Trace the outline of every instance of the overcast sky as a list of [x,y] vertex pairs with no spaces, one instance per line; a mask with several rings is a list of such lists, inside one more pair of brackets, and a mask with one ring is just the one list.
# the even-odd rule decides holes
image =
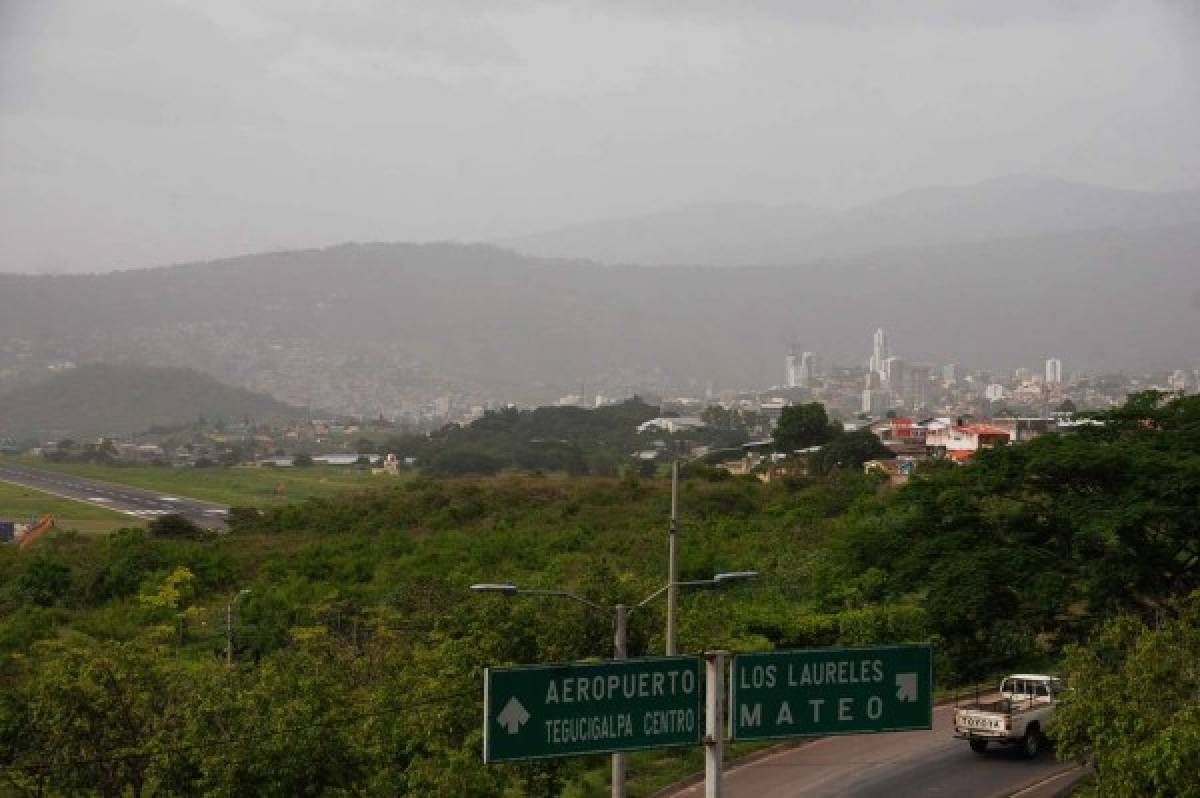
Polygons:
[[961,184],[1013,173],[1034,173],[1127,188],[1159,190],[1200,187],[1200,4],[1192,0],[1008,0],[737,2],[722,0],[493,1],[485,0],[0,0],[0,271],[94,271],[357,240],[474,240],[539,231],[568,223],[711,202],[805,203],[836,208],[931,184]]

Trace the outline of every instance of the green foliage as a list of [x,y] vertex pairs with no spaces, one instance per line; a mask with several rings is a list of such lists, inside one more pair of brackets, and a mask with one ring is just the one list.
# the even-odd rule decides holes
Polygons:
[[463,446],[436,451],[425,463],[425,470],[430,474],[446,476],[457,476],[472,475],[483,476],[496,474],[503,467],[503,462],[484,451]]
[[137,754],[158,742],[173,718],[166,710],[169,703],[168,688],[159,661],[150,651],[124,644],[110,645],[53,642],[36,645],[30,658],[18,662],[16,686],[0,700],[0,745],[6,753],[5,764],[18,769],[5,773],[14,788],[32,792],[48,790],[56,794],[91,794],[104,796],[141,795],[146,788],[150,761]]
[[[504,470],[565,473],[570,476],[617,476],[620,464],[626,462],[631,452],[649,447],[652,441],[672,439],[666,432],[637,433],[637,425],[659,415],[659,408],[635,399],[590,410],[576,407],[540,407],[528,411],[512,407],[490,411],[466,426],[450,424],[427,436],[412,435],[389,438],[378,450],[414,458],[425,473],[437,476],[492,475]],[[739,415],[721,419],[725,425],[686,433],[687,442],[728,446],[745,441],[746,429]],[[654,463],[648,464],[647,471],[657,468]]]
[[841,426],[830,422],[823,404],[819,402],[812,402],[788,406],[784,408],[774,433],[774,440],[776,448],[781,451],[790,452],[826,443],[841,433]]
[[859,470],[867,461],[875,459],[891,459],[895,456],[887,447],[882,444],[877,436],[867,428],[852,432],[840,434],[827,443],[809,457],[810,467],[819,473],[827,473],[836,468]]
[[261,513],[257,508],[241,506],[233,506],[226,512],[226,522],[231,534],[237,534],[238,532],[251,527],[261,519]]
[[946,643],[955,674],[962,679],[1016,662],[1043,646],[1078,639],[1096,619],[1122,610],[1152,615],[1172,598],[1200,587],[1200,396],[1166,399],[1160,395],[1138,395],[1103,419],[1105,424],[1070,435],[1047,435],[1023,445],[984,451],[969,467],[923,472],[891,498],[862,504],[841,520],[831,548],[830,573],[851,579],[874,568],[883,574],[881,598],[894,601],[906,596],[919,597]]
[[1200,592],[1170,608],[1155,627],[1126,614],[1105,623],[1087,645],[1071,646],[1065,662],[1071,689],[1058,713],[1051,733],[1062,759],[1094,759],[1097,791],[1100,796],[1182,798],[1200,796],[1200,653]]
[[41,607],[53,606],[68,596],[71,583],[71,569],[67,564],[50,554],[39,552],[30,561],[16,579],[13,585],[15,594],[23,600]]
[[[669,486],[629,474],[624,478],[543,479],[509,475],[476,479],[380,481],[377,488],[236,515],[233,535],[198,540],[127,529],[106,539],[61,536],[41,541],[32,551],[0,546],[0,776],[16,794],[167,795],[592,795],[603,791],[603,757],[488,768],[480,762],[479,685],[483,666],[605,657],[611,650],[612,617],[575,603],[475,594],[465,586],[485,580],[573,590],[604,606],[636,602],[661,587],[666,571]],[[884,492],[857,468],[766,483],[697,471],[681,485],[681,575],[700,579],[720,570],[759,569],[756,583],[681,596],[681,651],[936,641],[939,680],[950,683],[1056,654],[1119,611],[1127,615],[1068,658],[1085,712],[1060,733],[1062,751],[1095,751],[1104,785],[1115,794],[1187,794],[1182,774],[1195,772],[1194,655],[1195,609],[1172,598],[1196,587],[1200,412],[1193,399],[1138,398],[1093,429],[982,453],[972,466],[920,473],[899,490]],[[633,657],[663,651],[662,606],[655,602],[630,616],[629,649]],[[226,606],[242,588],[251,591],[233,613],[234,668],[225,667]],[[654,754],[653,761],[684,770],[692,760],[687,751]],[[502,431],[524,423],[520,414],[499,414],[484,425]],[[1141,743],[1123,754],[1115,748],[1121,734]]]
[[147,527],[147,532],[154,537],[174,539],[185,539],[196,540],[203,539],[207,534],[201,527],[182,515],[172,513],[155,518]]

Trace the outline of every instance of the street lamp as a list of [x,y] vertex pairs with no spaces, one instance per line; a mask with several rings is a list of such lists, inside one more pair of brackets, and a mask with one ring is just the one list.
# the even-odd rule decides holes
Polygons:
[[235,595],[227,605],[227,643],[226,660],[228,666],[232,666],[233,658],[233,611],[238,601],[246,596],[250,595],[252,591],[249,589],[242,589]]
[[[618,604],[610,608],[614,612],[614,660],[627,658],[627,623],[629,614],[666,592],[670,593],[681,588],[717,588],[726,583],[757,577],[758,571],[717,572],[711,579],[682,581],[674,580],[655,591],[634,605]],[[595,610],[604,612],[610,609],[570,591],[520,588],[511,582],[498,583],[479,583],[470,585],[470,589],[479,592],[498,593],[509,597],[522,596],[551,596],[565,598],[579,602]],[[625,798],[626,753],[616,751],[612,756],[612,798]],[[673,620],[673,615],[668,615],[669,620]]]

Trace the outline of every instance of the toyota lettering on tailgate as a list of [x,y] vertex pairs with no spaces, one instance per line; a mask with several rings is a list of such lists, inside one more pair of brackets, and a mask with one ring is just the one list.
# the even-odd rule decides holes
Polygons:
[[965,725],[973,728],[994,729],[1000,729],[1000,723],[998,719],[967,715],[961,716]]

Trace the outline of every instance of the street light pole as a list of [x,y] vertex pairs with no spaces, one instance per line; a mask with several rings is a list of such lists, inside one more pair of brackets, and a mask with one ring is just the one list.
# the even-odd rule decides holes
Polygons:
[[[678,627],[677,622],[679,595],[678,591],[679,577],[678,502],[680,471],[680,459],[675,459],[672,463],[671,486],[671,505],[669,527],[669,556],[667,594],[667,611],[665,652],[669,657],[678,654]],[[686,465],[707,455],[702,455],[685,460]],[[718,449],[714,451],[723,451],[726,449]]]
[[[613,607],[614,615],[614,659],[625,659],[627,655],[627,625],[630,612],[645,605],[664,593],[683,587],[718,588],[726,583],[758,577],[757,571],[719,572],[708,580],[675,581],[658,589],[632,607],[624,604],[618,604]],[[531,589],[520,588],[511,582],[498,583],[479,583],[470,585],[470,589],[480,592],[494,592],[510,597],[522,595],[562,597],[576,601],[598,611],[607,611],[607,608],[570,591]],[[626,756],[625,752],[614,752],[612,756],[612,777],[611,792],[612,798],[625,798]],[[720,756],[719,748],[716,755]]]
[[672,464],[671,511],[669,530],[669,560],[667,594],[667,613],[665,649],[668,656],[677,655],[677,638],[678,584],[679,579],[678,566],[678,520],[677,515],[678,505],[679,463],[676,459]]
[[242,589],[235,595],[227,605],[227,641],[226,660],[227,666],[232,666],[233,660],[233,612],[237,601],[252,592],[248,589]]

